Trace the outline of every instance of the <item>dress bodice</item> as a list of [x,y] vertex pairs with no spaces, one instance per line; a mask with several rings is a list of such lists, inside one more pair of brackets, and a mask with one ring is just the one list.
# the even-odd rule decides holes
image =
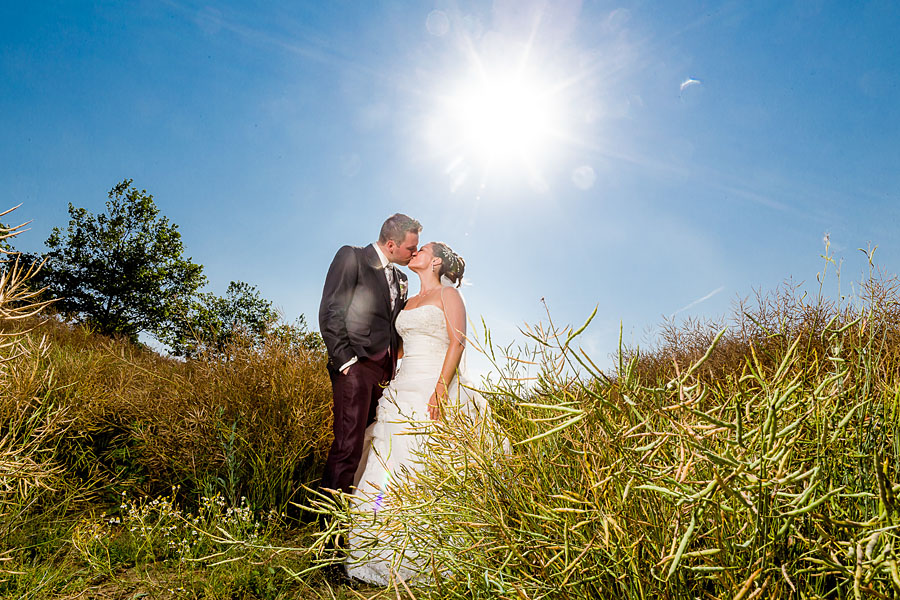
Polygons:
[[449,339],[443,310],[438,306],[427,304],[415,308],[401,311],[396,320],[396,328],[403,341],[403,355],[401,372],[410,372],[414,365],[417,372],[431,372],[435,367],[434,376],[438,375],[449,345]]

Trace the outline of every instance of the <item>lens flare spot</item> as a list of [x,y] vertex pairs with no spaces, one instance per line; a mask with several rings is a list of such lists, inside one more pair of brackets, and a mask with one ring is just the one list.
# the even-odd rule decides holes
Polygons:
[[341,156],[340,160],[341,172],[344,177],[352,178],[356,176],[360,171],[362,164],[360,156],[355,153],[349,153]]
[[593,168],[587,165],[582,165],[573,170],[572,175],[572,182],[578,189],[585,190],[591,189],[594,185],[596,180],[596,174]]
[[438,10],[433,10],[428,15],[426,19],[426,30],[432,35],[439,37],[443,36],[448,33],[450,26],[450,22],[445,12]]

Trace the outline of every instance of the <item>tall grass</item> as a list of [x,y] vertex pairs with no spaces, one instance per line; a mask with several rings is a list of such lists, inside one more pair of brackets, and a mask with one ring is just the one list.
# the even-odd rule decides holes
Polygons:
[[[426,559],[421,580],[397,584],[385,595],[418,598],[851,598],[900,596],[898,557],[900,434],[900,281],[872,272],[854,304],[807,296],[789,285],[739,305],[730,320],[665,324],[661,343],[648,351],[619,347],[614,370],[603,372],[578,346],[578,331],[549,322],[529,329],[530,343],[518,350],[483,346],[502,374],[483,386],[493,417],[477,423],[451,417],[435,428],[423,470],[391,491],[397,500],[382,522]],[[318,575],[314,567],[339,559],[326,542],[358,517],[344,498],[332,507],[304,487],[315,483],[330,441],[330,389],[322,352],[274,335],[261,346],[235,344],[224,356],[188,361],[172,360],[125,341],[109,339],[36,313],[44,308],[26,286],[28,275],[12,262],[0,274],[0,598],[149,593],[159,597],[355,597],[356,591]],[[283,517],[294,504],[314,504],[335,517],[325,531]]]
[[40,325],[28,323],[45,341],[45,350],[27,359],[27,367],[41,377],[9,376],[6,384],[22,387],[27,380],[33,385],[16,395],[3,394],[0,410],[12,415],[24,396],[40,400],[40,406],[54,406],[66,413],[66,430],[57,433],[66,474],[73,480],[111,498],[124,489],[134,489],[150,495],[165,493],[174,485],[179,485],[186,495],[221,493],[235,505],[243,495],[257,508],[283,510],[301,489],[317,478],[320,459],[329,446],[330,388],[321,351],[302,350],[276,339],[258,349],[239,345],[225,358],[184,362],[166,358],[123,340],[108,339],[51,318]]
[[[111,339],[58,319],[28,283],[35,270],[23,270],[13,255],[0,269],[0,597],[43,598],[66,593],[120,594],[127,590],[148,590],[155,598],[187,595],[281,597],[298,584],[274,571],[276,553],[269,542],[283,526],[294,501],[302,501],[307,487],[315,482],[330,441],[331,397],[323,350],[294,329],[278,328],[261,344],[245,344],[239,335],[223,353],[189,361],[176,361],[124,340]],[[0,231],[0,240],[18,229]]]
[[[864,283],[860,304],[841,306],[785,288],[740,306],[730,327],[670,329],[662,344],[651,352],[620,349],[616,372],[603,374],[577,346],[577,331],[546,326],[531,330],[532,348],[512,359],[504,377],[487,392],[495,413],[494,426],[475,435],[465,423],[450,422],[436,431],[421,473],[395,490],[399,503],[383,520],[385,529],[404,532],[406,544],[428,558],[425,578],[416,581],[418,598],[788,598],[894,597],[900,593],[897,528],[900,523],[898,468],[900,461],[900,356],[897,278],[874,276]],[[502,437],[512,443],[510,451],[499,451]]]

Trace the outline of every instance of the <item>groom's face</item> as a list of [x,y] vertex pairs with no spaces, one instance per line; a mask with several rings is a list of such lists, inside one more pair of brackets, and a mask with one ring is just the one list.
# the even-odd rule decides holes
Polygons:
[[407,265],[417,252],[419,237],[417,233],[411,232],[407,232],[406,237],[402,243],[398,244],[393,240],[387,241],[387,252],[385,253],[390,262],[403,266]]

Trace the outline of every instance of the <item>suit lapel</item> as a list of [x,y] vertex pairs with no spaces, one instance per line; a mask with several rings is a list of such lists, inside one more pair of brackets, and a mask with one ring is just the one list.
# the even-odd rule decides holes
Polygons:
[[389,312],[391,311],[390,300],[390,291],[388,287],[387,280],[379,257],[372,243],[365,248],[365,253],[368,265],[373,269],[377,287],[385,301]]

